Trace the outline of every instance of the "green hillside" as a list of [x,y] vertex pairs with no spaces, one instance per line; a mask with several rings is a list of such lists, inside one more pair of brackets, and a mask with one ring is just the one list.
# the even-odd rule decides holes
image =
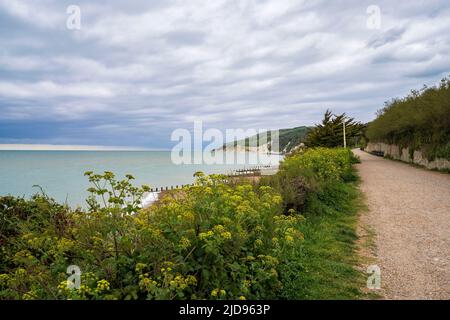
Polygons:
[[[308,133],[313,127],[301,126],[296,128],[280,129],[279,132],[279,147],[280,151],[284,153],[288,152],[301,143],[305,141]],[[269,150],[271,150],[271,135],[267,138],[267,133],[261,133],[244,139],[228,143],[223,146],[223,149],[231,148],[235,146],[242,146],[247,148],[250,146],[259,146],[263,144],[259,142],[262,141],[264,142],[269,141]]]

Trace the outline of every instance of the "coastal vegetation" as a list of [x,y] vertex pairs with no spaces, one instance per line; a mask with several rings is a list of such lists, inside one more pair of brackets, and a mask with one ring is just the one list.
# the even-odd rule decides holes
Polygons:
[[[147,186],[136,187],[132,183],[134,177],[130,175],[118,181],[113,173],[96,174],[92,172],[85,173],[91,184],[88,210],[72,209],[56,202],[43,193],[37,194],[30,199],[0,196],[0,299],[315,299],[356,298],[360,296],[361,275],[354,269],[355,257],[355,223],[357,216],[359,196],[355,185],[357,177],[352,166],[357,160],[348,149],[313,148],[296,152],[284,160],[277,175],[256,181],[230,182],[225,175],[205,175],[199,171],[194,185],[168,193],[148,208],[140,209],[139,205],[142,195],[149,190]],[[80,286],[74,289],[71,281],[75,275],[80,277]]]
[[439,85],[430,87],[425,86],[420,90],[412,90],[408,96],[400,99],[394,99],[386,103],[385,107],[378,111],[376,119],[368,124],[366,135],[369,142],[382,142],[397,145],[402,148],[409,147],[411,154],[415,150],[421,150],[427,157],[430,161],[436,158],[443,158],[450,159],[450,80],[447,78],[443,78]]
[[275,176],[267,177],[263,184],[269,184],[282,195],[284,212],[301,212],[306,220],[298,227],[304,236],[301,248],[297,250],[285,265],[282,273],[284,286],[280,297],[287,299],[355,299],[362,298],[363,294],[360,290],[364,284],[364,275],[354,268],[358,264],[356,227],[358,220],[358,214],[363,207],[362,199],[358,186],[359,179],[353,164],[360,162],[349,149],[338,148],[334,149],[324,148],[313,148],[299,151],[285,160],[280,166],[280,170]]
[[357,146],[365,126],[359,122],[356,121],[352,118],[347,117],[345,113],[338,115],[334,115],[331,110],[327,110],[321,123],[316,126],[307,134],[306,145],[310,147],[327,147],[331,148],[336,147],[342,147],[344,139],[344,124],[345,126],[345,135],[348,146]]

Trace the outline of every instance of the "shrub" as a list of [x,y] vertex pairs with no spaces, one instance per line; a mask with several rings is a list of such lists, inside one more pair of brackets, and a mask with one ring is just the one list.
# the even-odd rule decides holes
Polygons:
[[[280,267],[292,251],[301,243],[303,236],[297,229],[303,217],[279,215],[282,198],[272,188],[265,186],[257,188],[247,184],[231,186],[224,183],[224,176],[205,176],[199,172],[195,185],[167,195],[150,208],[135,213],[135,205],[143,193],[143,188],[131,187],[129,178],[118,182],[110,172],[100,176],[88,172],[91,182],[95,181],[89,202],[90,211],[70,211],[47,198],[38,197],[28,201],[21,199],[1,198],[1,202],[10,202],[10,205],[0,207],[1,218],[8,217],[11,211],[17,212],[15,220],[6,226],[6,230],[14,236],[1,246],[2,260],[0,271],[0,298],[6,299],[214,299],[275,298],[282,287],[279,274]],[[81,287],[77,290],[72,290],[68,287],[66,270],[69,265],[77,265],[81,270]],[[58,227],[54,217],[64,214],[64,228]],[[105,196],[103,204],[96,200]]]
[[404,98],[400,99],[394,99],[386,104],[384,108],[378,111],[377,118],[368,125],[366,133],[367,138],[373,142],[385,142],[391,144],[398,144],[401,148],[408,147],[413,150],[422,150],[430,160],[439,157],[450,159],[450,149],[447,144],[450,139],[450,80],[444,77],[438,86],[428,87],[424,86],[421,90],[412,90],[410,94]]
[[[352,173],[351,166],[356,160],[348,149],[333,149],[317,148],[300,152],[284,160],[277,175],[262,180],[259,185],[252,185],[247,182],[229,183],[227,176],[197,173],[195,185],[167,193],[149,208],[140,209],[141,197],[150,188],[132,186],[132,175],[118,182],[110,171],[100,175],[89,172],[85,173],[93,185],[89,190],[88,210],[73,210],[61,205],[44,195],[37,195],[28,200],[10,197],[0,197],[0,299],[265,299],[298,297],[293,293],[303,281],[305,252],[316,255],[316,250],[304,246],[302,230],[314,230],[313,226],[305,228],[304,218],[300,213],[331,216],[340,208],[346,209],[348,202],[343,185]],[[81,286],[75,291],[67,280],[67,266],[78,266],[81,272]],[[323,245],[318,239],[315,246]]]
[[298,249],[293,253],[282,267],[281,280],[283,287],[279,297],[285,299],[353,299],[359,297],[360,293],[359,289],[362,285],[360,273],[353,268],[354,258],[354,244],[356,237],[355,229],[358,208],[357,204],[358,194],[355,184],[346,182],[357,180],[357,175],[351,165],[360,161],[349,149],[336,149],[316,148],[298,152],[294,155],[286,158],[280,166],[279,172],[274,176],[264,178],[261,182],[273,186],[283,196],[285,213],[296,211],[301,212],[306,218],[305,222],[298,226],[298,230],[305,234],[305,240]]
[[302,212],[307,204],[310,193],[317,193],[327,185],[339,181],[354,181],[356,176],[352,169],[352,164],[357,162],[358,160],[349,149],[339,148],[335,149],[321,148],[314,148],[298,152],[293,155],[288,157],[281,163],[279,172],[274,176],[262,179],[261,184],[269,185],[276,189],[282,196],[283,200],[284,212],[286,213],[293,209],[298,212]]
[[351,170],[352,166],[352,154],[350,150],[341,148],[334,149],[322,148],[313,148],[288,158],[283,162],[280,169],[281,171],[298,170],[302,170],[305,172],[309,171],[317,181],[322,181],[326,183],[330,181],[342,179],[343,175]]

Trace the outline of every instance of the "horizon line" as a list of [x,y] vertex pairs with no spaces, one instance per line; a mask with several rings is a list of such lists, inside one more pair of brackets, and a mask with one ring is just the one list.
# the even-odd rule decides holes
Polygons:
[[90,145],[68,145],[46,144],[0,144],[0,151],[169,151],[169,149],[150,148],[136,147],[114,146]]

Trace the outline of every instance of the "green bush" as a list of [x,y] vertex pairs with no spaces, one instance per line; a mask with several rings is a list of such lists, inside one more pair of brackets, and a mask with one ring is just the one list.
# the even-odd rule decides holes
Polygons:
[[356,233],[355,228],[357,218],[359,194],[354,183],[358,178],[352,165],[360,161],[349,149],[338,148],[338,149],[317,148],[307,149],[287,158],[281,163],[279,172],[274,176],[264,178],[261,182],[272,186],[283,196],[285,213],[301,212],[307,220],[297,227],[306,237],[299,249],[295,251],[283,265],[281,275],[281,281],[284,286],[278,298],[287,299],[354,299],[360,296],[359,288],[363,285],[361,275],[354,267]]
[[273,187],[282,195],[284,211],[286,213],[292,209],[298,212],[302,212],[307,204],[309,195],[317,193],[327,185],[331,184],[337,181],[354,181],[356,177],[351,165],[359,161],[349,149],[339,148],[332,149],[326,148],[313,148],[300,151],[288,157],[281,163],[279,172],[274,176],[269,177],[262,179],[261,183]]
[[338,180],[343,178],[343,175],[351,171],[353,162],[352,153],[349,149],[339,148],[334,149],[324,148],[314,148],[312,149],[308,149],[304,152],[295,155],[286,159],[282,164],[280,170],[282,171],[297,170],[298,168],[302,170],[311,172],[315,179],[327,183],[334,180]]
[[[313,222],[307,220],[300,214],[332,217],[338,205],[344,209],[347,200],[344,183],[352,173],[351,166],[356,160],[348,149],[332,149],[319,148],[308,150],[285,159],[277,175],[262,180],[258,186],[245,182],[235,184],[228,182],[226,176],[197,174],[195,185],[166,193],[161,199],[145,210],[139,208],[143,194],[149,190],[148,186],[137,187],[132,185],[133,177],[129,175],[119,182],[110,171],[100,175],[89,172],[85,173],[94,187],[89,189],[88,210],[73,210],[56,202],[44,195],[37,195],[28,200],[10,197],[0,197],[0,299],[257,299],[296,298],[295,289],[301,290],[308,276],[304,274],[307,256],[317,252],[304,244],[303,230],[311,233]],[[81,287],[72,290],[66,271],[72,265],[79,267],[81,272]],[[324,261],[321,255],[314,260]],[[329,245],[319,241],[321,247]]]
[[[22,199],[0,198],[0,215],[4,219],[12,216],[14,220],[4,226],[9,235],[7,243],[3,242],[1,247],[2,263],[0,270],[0,298],[5,299],[237,299],[252,299],[275,298],[282,287],[279,277],[280,267],[293,249],[301,243],[303,236],[297,229],[303,217],[279,215],[282,198],[269,187],[255,188],[247,184],[232,187],[223,182],[225,176],[206,176],[199,174],[195,185],[165,196],[158,204],[134,214],[134,206],[143,192],[142,188],[131,187],[130,178],[117,182],[112,174],[98,175],[87,173],[95,186],[91,189],[92,195],[89,200],[90,208],[89,212],[69,211],[46,197],[36,197],[28,201]],[[77,265],[81,270],[81,288],[73,291],[68,287],[66,270],[69,265]],[[111,183],[111,189],[104,189],[105,182]],[[56,222],[59,216],[63,216],[63,223]]]
[[420,90],[412,90],[410,94],[406,97],[401,99],[395,99],[387,103],[385,107],[378,112],[377,118],[368,125],[366,132],[366,137],[373,142],[385,142],[391,144],[398,144],[401,148],[408,147],[412,150],[422,150],[430,160],[439,157],[450,159],[450,149],[449,145],[450,135],[450,80],[446,78],[441,81],[440,86],[426,87]]

